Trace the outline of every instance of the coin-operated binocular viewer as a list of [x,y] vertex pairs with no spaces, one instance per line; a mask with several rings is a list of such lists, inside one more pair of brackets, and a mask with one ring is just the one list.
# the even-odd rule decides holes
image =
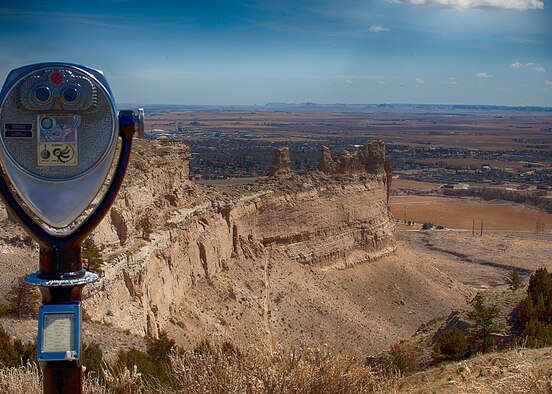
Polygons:
[[[143,113],[136,115],[131,111],[117,111],[111,90],[102,72],[84,66],[60,63],[46,63],[27,66],[13,70],[8,76],[0,93],[0,194],[11,214],[40,246],[38,271],[25,277],[26,282],[39,286],[42,297],[38,325],[38,359],[43,369],[44,393],[82,393],[81,340],[81,295],[84,284],[96,281],[99,276],[82,268],[81,251],[82,242],[103,218],[113,202],[122,182],[128,163],[133,135],[136,129],[143,130]],[[119,158],[114,164],[117,149]]]

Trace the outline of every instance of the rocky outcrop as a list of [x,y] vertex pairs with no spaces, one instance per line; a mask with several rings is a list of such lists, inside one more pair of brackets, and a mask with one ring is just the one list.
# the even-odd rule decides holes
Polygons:
[[196,187],[188,180],[189,174],[189,160],[191,156],[190,149],[179,141],[165,139],[165,140],[148,141],[135,139],[133,143],[132,153],[129,166],[119,195],[113,206],[107,219],[102,221],[94,234],[94,238],[99,244],[109,247],[116,247],[125,246],[129,240],[141,238],[143,231],[140,224],[146,217],[153,227],[162,222],[163,218],[159,216],[159,212],[179,207],[189,202],[197,192]]
[[322,146],[321,156],[319,164],[319,170],[326,174],[337,174],[337,165],[331,153],[330,148],[326,146]]
[[319,170],[326,174],[347,174],[370,173],[376,173],[385,172],[385,145],[383,141],[370,141],[359,149],[351,153],[344,150],[336,157],[332,156],[329,148],[325,146],[322,147],[321,157],[319,166]]
[[281,148],[275,148],[275,155],[273,163],[270,169],[270,173],[272,177],[283,178],[287,178],[291,177],[294,173],[291,168],[291,163],[289,153],[289,148],[285,147]]
[[[94,239],[105,247],[103,256],[111,262],[104,268],[104,275],[100,282],[86,287],[86,311],[92,319],[140,334],[156,335],[186,307],[186,294],[195,284],[208,282],[236,266],[255,265],[274,254],[304,266],[342,269],[378,258],[395,250],[394,226],[387,208],[386,172],[377,172],[338,179],[320,174],[311,174],[288,179],[272,178],[260,179],[253,186],[239,187],[220,193],[210,188],[202,189],[187,181],[187,162],[190,152],[180,143],[136,141],[137,145],[125,183],[111,213],[95,232]],[[144,237],[143,222],[148,222],[153,231]],[[379,166],[379,161],[375,159],[361,162]]]
[[389,203],[390,194],[391,194],[392,173],[391,160],[387,157],[385,157],[384,168],[386,176],[387,197],[387,202]]

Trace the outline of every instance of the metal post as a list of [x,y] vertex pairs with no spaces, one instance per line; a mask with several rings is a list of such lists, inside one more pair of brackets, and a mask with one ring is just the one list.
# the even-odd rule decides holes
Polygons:
[[[63,278],[74,273],[82,273],[81,244],[80,239],[68,243],[43,245],[40,248],[40,260],[39,264],[40,276],[45,279],[50,278]],[[40,361],[43,373],[43,394],[59,394],[82,393],[82,366],[81,359],[75,360],[53,361]],[[39,286],[44,304],[63,304],[81,300],[83,285],[50,287]]]
[[42,369],[43,373],[43,394],[81,394],[83,381],[82,374],[82,366],[79,360],[75,361],[50,361],[46,362]]

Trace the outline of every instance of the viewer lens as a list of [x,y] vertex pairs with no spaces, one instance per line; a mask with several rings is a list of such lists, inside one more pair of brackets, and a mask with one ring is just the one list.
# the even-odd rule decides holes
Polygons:
[[51,96],[51,94],[49,88],[45,87],[39,87],[35,92],[35,97],[37,101],[41,103],[45,103],[49,101]]
[[78,97],[78,92],[76,88],[70,87],[71,88],[66,88],[64,89],[62,94],[63,100],[69,103],[72,103],[76,101]]

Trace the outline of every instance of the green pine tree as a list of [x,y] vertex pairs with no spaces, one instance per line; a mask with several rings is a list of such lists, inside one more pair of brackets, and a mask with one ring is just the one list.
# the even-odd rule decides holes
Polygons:
[[87,238],[83,243],[82,248],[82,260],[84,265],[87,270],[95,272],[100,275],[104,274],[102,268],[104,262],[99,249],[91,238]]
[[496,305],[488,306],[485,305],[481,296],[477,296],[472,304],[473,310],[467,313],[467,315],[474,325],[472,335],[473,343],[476,344],[479,350],[484,353],[490,350],[491,346],[495,344],[492,335],[501,329],[501,325],[495,322],[495,319],[499,316],[500,310]]
[[506,279],[506,283],[512,291],[512,292],[516,292],[521,286],[522,285],[522,281],[520,276],[517,272],[516,270],[512,270]]

